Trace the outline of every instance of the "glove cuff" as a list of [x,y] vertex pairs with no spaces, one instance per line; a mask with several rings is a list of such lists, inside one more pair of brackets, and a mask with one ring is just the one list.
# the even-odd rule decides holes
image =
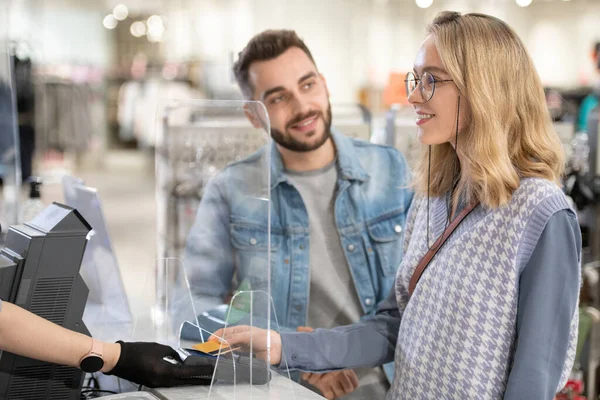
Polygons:
[[119,375],[120,372],[124,372],[127,368],[126,369],[127,357],[127,348],[126,343],[122,342],[124,341],[118,340],[120,341],[114,342],[120,344],[121,348],[121,350],[119,358],[113,369],[104,373],[106,375]]

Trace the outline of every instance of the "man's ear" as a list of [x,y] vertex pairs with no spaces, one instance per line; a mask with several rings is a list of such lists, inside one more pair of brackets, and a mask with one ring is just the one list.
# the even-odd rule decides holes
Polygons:
[[263,128],[263,123],[257,114],[255,110],[255,106],[253,106],[250,104],[245,104],[243,107],[245,115],[252,125],[256,128]]
[[261,128],[267,130],[268,124],[263,116],[265,112],[263,106],[260,106],[264,103],[255,102],[251,102],[253,103],[248,103],[243,106],[244,112],[247,118],[253,126],[254,128],[261,129]]

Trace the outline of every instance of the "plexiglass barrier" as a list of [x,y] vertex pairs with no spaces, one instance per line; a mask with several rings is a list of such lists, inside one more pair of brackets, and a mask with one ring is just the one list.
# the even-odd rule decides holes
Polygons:
[[120,339],[126,340],[130,332],[133,319],[117,261],[110,238],[99,194],[95,188],[86,186],[82,180],[71,176],[64,176],[62,180],[65,202],[70,206],[78,210],[93,229],[89,234],[88,241],[82,262],[80,272],[89,290],[86,306],[84,313],[83,320],[93,336],[108,341]]
[[157,296],[155,277],[151,268],[141,282],[142,291],[134,295],[132,302],[132,307],[134,314],[134,320],[130,339],[134,341],[156,342],[170,346],[178,351],[182,352],[196,344],[199,337],[206,336],[198,329],[198,322],[185,270],[182,261],[174,258],[160,258],[156,260],[157,268],[163,269],[168,276],[173,277],[161,290],[166,296]]
[[[157,252],[163,258],[181,258],[184,264],[198,326],[185,325],[181,336],[189,338],[186,328],[200,335],[191,341],[202,343],[216,330],[241,324],[278,330],[275,309],[271,293],[271,182],[270,176],[271,156],[270,125],[266,110],[261,102],[171,100],[158,107],[156,163],[158,237]],[[210,393],[212,398],[264,398],[272,389],[273,376],[288,376],[287,368],[271,368],[269,351],[255,352],[251,349],[233,348],[227,345],[210,354],[194,354],[200,357],[216,357],[216,366]],[[171,274],[159,265],[156,272],[157,316],[173,314],[166,300],[170,295],[162,289],[184,278]],[[286,379],[282,385],[288,386],[287,395],[293,394],[292,382]],[[178,307],[172,301],[170,307]]]

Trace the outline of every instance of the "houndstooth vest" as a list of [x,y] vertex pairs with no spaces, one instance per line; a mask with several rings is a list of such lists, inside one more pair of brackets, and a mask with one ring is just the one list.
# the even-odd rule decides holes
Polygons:
[[[520,273],[527,263],[549,218],[558,211],[569,208],[566,198],[557,186],[546,180],[529,178],[523,180],[507,206],[492,211],[479,206],[462,222],[425,270],[409,302],[408,289],[410,277],[427,249],[427,198],[416,199],[408,217],[405,233],[405,250],[403,260],[397,274],[396,293],[399,308],[403,315],[395,355],[395,377],[387,400],[406,399],[502,399],[510,371],[515,347],[518,284]],[[431,198],[430,203],[430,245],[444,231],[446,219],[445,199]],[[578,312],[572,318],[569,350],[558,389],[564,386],[573,364],[577,334]]]

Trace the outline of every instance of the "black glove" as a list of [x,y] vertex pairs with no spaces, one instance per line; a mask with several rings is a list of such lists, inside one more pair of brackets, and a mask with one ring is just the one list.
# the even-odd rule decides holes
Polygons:
[[[185,385],[210,385],[214,369],[214,365],[189,366],[184,364],[176,351],[170,347],[156,343],[138,342],[127,343],[118,341],[121,346],[121,354],[116,366],[106,374],[116,376],[151,388],[162,387],[169,387]],[[167,356],[176,363],[163,360]]]

